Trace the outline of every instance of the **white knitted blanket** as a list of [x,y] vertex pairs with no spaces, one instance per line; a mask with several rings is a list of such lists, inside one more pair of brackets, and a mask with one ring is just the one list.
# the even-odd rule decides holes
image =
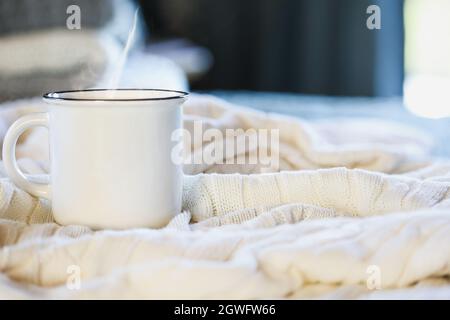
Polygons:
[[[450,164],[426,160],[429,141],[414,130],[393,124],[364,120],[315,123],[230,105],[213,97],[193,96],[185,106],[185,128],[192,129],[193,120],[201,119],[205,126],[223,130],[227,128],[280,128],[280,172],[253,165],[228,165],[214,164],[185,166],[184,211],[174,218],[166,228],[160,230],[94,231],[82,226],[60,226],[54,223],[48,201],[34,198],[12,185],[0,170],[0,298],[301,298],[450,298]],[[46,130],[36,130],[23,138],[18,151],[22,168],[30,174],[46,174],[48,170]],[[41,101],[33,100],[6,105],[0,110],[0,137],[14,119],[21,114],[43,108]]]

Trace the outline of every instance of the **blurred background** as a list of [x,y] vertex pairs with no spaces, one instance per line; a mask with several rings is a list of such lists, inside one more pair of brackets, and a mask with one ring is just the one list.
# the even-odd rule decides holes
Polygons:
[[[381,96],[402,95],[403,81],[403,2],[398,0],[373,1],[369,0],[253,0],[241,1],[237,0],[219,1],[197,0],[188,1],[178,0],[160,0],[156,1],[141,1],[146,20],[154,36],[168,37],[173,36],[187,39],[210,50],[214,59],[211,69],[200,79],[192,84],[193,88],[204,89],[243,89],[263,91],[281,91],[348,96]],[[370,31],[366,26],[367,15],[365,10],[372,4],[379,4],[382,14],[382,29]]]
[[[450,115],[450,4],[450,0],[226,0],[1,0],[0,5],[0,101],[38,96],[47,91],[111,86],[111,74],[121,74],[119,87],[153,87],[211,92],[230,100],[270,111],[276,111],[313,118],[327,116],[367,116],[393,119],[419,125],[436,134],[437,139],[446,139],[448,123],[444,121],[424,122],[422,118],[443,119]],[[381,28],[370,30],[365,23],[370,15],[366,9],[371,5],[380,6]],[[131,45],[123,70],[118,70],[127,39]],[[80,28],[73,28],[77,12],[68,10],[71,5],[79,6]],[[136,15],[136,31],[129,36]]]

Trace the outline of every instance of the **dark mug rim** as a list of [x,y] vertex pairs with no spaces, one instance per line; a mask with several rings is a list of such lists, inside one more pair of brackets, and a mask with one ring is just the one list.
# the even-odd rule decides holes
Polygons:
[[[151,101],[170,100],[186,98],[190,94],[187,92],[177,90],[161,89],[152,89],[130,88],[110,89],[102,88],[97,89],[68,90],[45,93],[42,98],[57,101],[100,101],[107,102],[122,101],[126,102],[139,101]],[[178,95],[174,95],[165,97],[155,97],[133,98],[107,98],[109,97],[101,98],[83,98],[65,97],[62,95],[81,92],[105,92],[107,91],[137,91],[160,92],[174,93]]]

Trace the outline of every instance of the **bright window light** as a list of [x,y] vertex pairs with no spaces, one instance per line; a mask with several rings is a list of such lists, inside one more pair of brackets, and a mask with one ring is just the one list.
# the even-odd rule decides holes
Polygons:
[[404,103],[409,110],[417,115],[429,118],[438,118],[450,116],[450,43],[449,39],[450,29],[450,0],[435,0],[431,1],[417,0],[405,0],[405,72],[404,95]]

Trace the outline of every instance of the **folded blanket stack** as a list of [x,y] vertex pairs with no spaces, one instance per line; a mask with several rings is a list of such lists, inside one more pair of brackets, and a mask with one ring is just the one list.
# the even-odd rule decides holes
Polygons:
[[[130,1],[114,0],[78,0],[74,1],[64,0],[44,0],[40,1],[24,0],[2,1],[0,5],[0,88],[0,100],[4,100],[39,95],[47,91],[88,88],[95,85],[103,76],[113,62],[118,60],[122,47],[121,42],[125,41],[133,21],[134,6]],[[71,4],[80,6],[81,29],[68,30],[66,21],[70,15],[66,11]],[[141,42],[142,38],[141,28],[138,27],[136,43]]]
[[[35,198],[14,186],[0,171],[0,298],[323,298],[450,298],[450,163],[426,160],[427,139],[413,130],[378,121],[376,132],[360,131],[361,127],[376,126],[373,121],[358,120],[346,121],[348,127],[330,126],[293,118],[267,114],[229,104],[216,98],[193,95],[186,105],[185,128],[192,129],[194,120],[199,120],[206,126],[221,128],[280,128],[280,172],[270,167],[271,172],[258,173],[261,168],[247,165],[197,164],[187,165],[183,197],[183,212],[176,216],[165,229],[156,230],[94,231],[82,226],[60,226],[54,223],[48,201]],[[20,165],[26,173],[44,176],[48,173],[46,137],[36,131],[24,137],[19,149]],[[5,105],[0,111],[4,127],[21,114],[42,108],[42,102],[35,100]],[[73,275],[79,275],[79,286],[73,288]],[[188,147],[195,148],[199,141],[194,141]]]

